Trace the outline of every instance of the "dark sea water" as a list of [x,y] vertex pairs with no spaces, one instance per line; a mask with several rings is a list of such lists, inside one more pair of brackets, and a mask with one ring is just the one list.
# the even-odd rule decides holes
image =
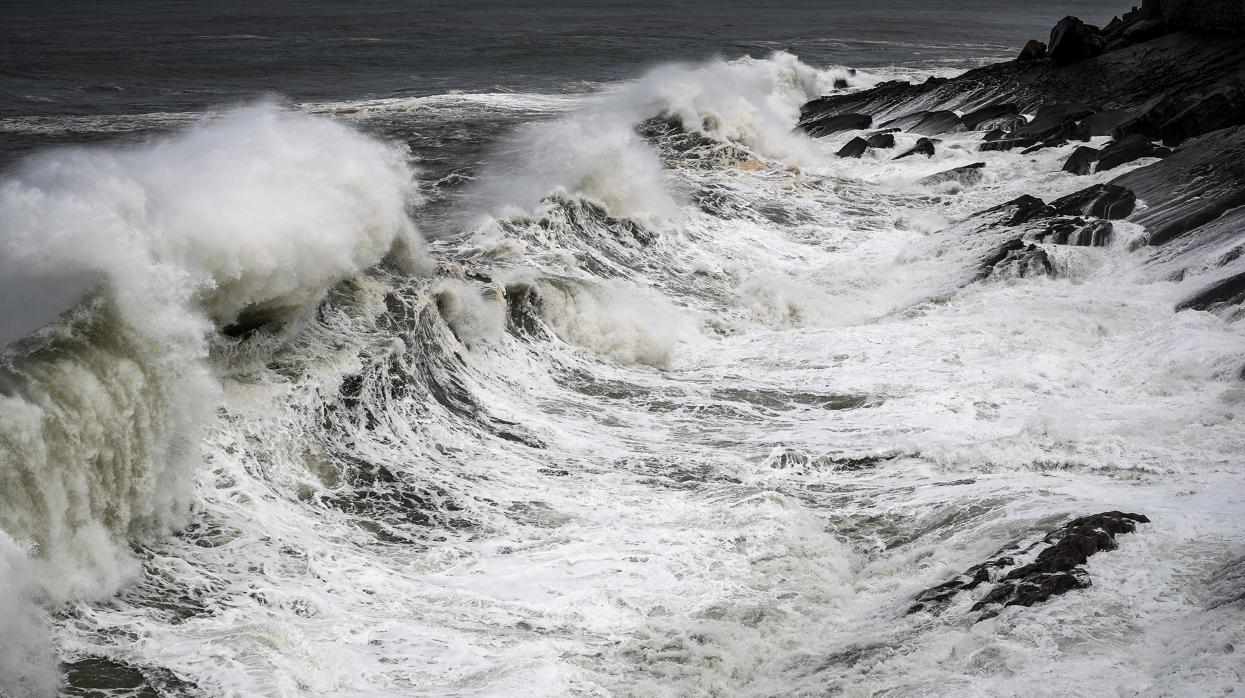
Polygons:
[[[4,2],[0,10],[0,117],[181,112],[276,95],[297,102],[493,91],[580,92],[607,81],[636,76],[658,64],[789,51],[808,63],[867,67],[900,63],[932,67],[956,66],[1015,54],[1029,37],[1045,38],[1054,19],[1072,12],[1105,23],[1120,4],[1097,0],[1030,3],[1005,1],[938,3],[909,0],[789,2],[573,2],[569,1],[447,2],[440,0],[347,3],[298,0],[287,2],[196,2],[191,0],[106,2]],[[6,137],[4,152],[31,147]]]
[[[896,79],[920,81],[1011,57],[1068,13],[1102,24],[1129,8],[1108,2],[450,2],[170,2],[0,3],[0,698],[546,696],[1223,696],[1239,683],[1245,608],[1207,603],[1203,581],[1235,555],[1245,531],[1245,401],[1241,323],[1203,312],[1172,312],[1201,273],[1152,264],[1139,224],[1117,220],[1107,247],[1043,244],[1052,277],[979,266],[1013,229],[978,225],[981,212],[1030,193],[1050,201],[1146,163],[1079,177],[1060,169],[1076,143],[1028,152],[979,151],[982,131],[942,132],[932,157],[894,158],[918,142],[913,132],[853,160],[836,154],[857,131],[814,139],[792,129],[810,98]],[[1047,532],[1076,516],[1115,509],[1142,512],[1152,521],[1088,564],[1092,587],[982,620],[971,607],[987,590],[957,595],[944,612],[910,612],[914,598],[1016,543],[1021,564]],[[1208,246],[1199,262],[1207,270],[1227,256]]]

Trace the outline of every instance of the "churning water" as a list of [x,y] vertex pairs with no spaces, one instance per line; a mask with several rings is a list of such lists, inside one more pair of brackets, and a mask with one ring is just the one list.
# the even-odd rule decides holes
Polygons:
[[[1058,170],[1069,149],[977,153],[974,134],[949,134],[933,158],[833,157],[847,136],[816,141],[791,132],[801,104],[847,78],[854,89],[897,77],[922,79],[1006,54],[1061,10],[988,8],[958,24],[936,9],[821,5],[759,18],[742,7],[598,12],[438,4],[348,16],[309,2],[230,21],[193,16],[152,36],[162,11],[135,4],[101,39],[115,50],[6,62],[3,131],[9,162],[0,189],[0,581],[0,694],[126,696],[1224,694],[1240,684],[1241,605],[1216,603],[1215,570],[1240,555],[1245,523],[1245,346],[1241,322],[1203,312],[1173,312],[1188,289],[1127,244],[1141,229],[1118,222],[1113,246],[1052,249],[1057,278],[963,280],[979,253],[963,218],[1024,193],[1065,194],[1119,174],[1076,177]],[[914,595],[1013,543],[1103,508],[1142,511],[1154,521],[1089,563],[1093,587],[976,623],[962,613],[905,615]],[[98,17],[69,10],[24,16],[7,51],[34,50],[48,25],[85,35]],[[981,181],[919,185],[921,177],[982,159]],[[269,85],[243,70],[259,61],[284,85]]]

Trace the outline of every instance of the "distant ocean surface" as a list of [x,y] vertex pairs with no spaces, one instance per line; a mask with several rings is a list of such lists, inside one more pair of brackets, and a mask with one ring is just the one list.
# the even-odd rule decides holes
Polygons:
[[[1066,13],[1100,24],[1129,8],[1109,2],[385,2],[174,2],[7,2],[0,6],[0,696],[800,696],[1192,695],[1222,693],[1239,671],[1240,624],[1204,625],[1199,585],[1245,528],[1239,497],[1245,477],[1240,323],[1172,309],[1185,293],[1174,278],[1154,278],[1136,252],[1141,226],[1115,220],[1110,246],[1049,245],[1050,276],[972,275],[988,241],[964,219],[1027,193],[1061,197],[1128,170],[1076,176],[1060,170],[1074,144],[1023,152],[978,151],[981,132],[940,133],[933,156],[894,157],[918,144],[914,132],[856,159],[835,156],[855,131],[814,140],[793,130],[803,104],[822,95],[953,73],[1013,56]],[[967,592],[945,613],[908,613],[917,594],[1079,515],[1115,509],[1142,512],[1153,520],[1089,563],[1094,586],[973,623]]]

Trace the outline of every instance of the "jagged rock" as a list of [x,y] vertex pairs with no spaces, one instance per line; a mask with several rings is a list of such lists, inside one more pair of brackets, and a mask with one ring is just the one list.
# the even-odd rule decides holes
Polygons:
[[1024,46],[1016,60],[1019,61],[1032,61],[1045,58],[1047,54],[1047,45],[1043,42],[1031,38]]
[[1167,30],[1165,22],[1161,19],[1144,19],[1126,26],[1122,32],[1122,38],[1129,43],[1139,43],[1152,40],[1165,34]]
[[1056,136],[1040,142],[1023,150],[1021,154],[1030,154],[1051,147],[1060,147],[1068,144],[1068,138],[1065,136]]
[[890,120],[881,126],[886,127],[895,127],[921,135],[931,136],[964,129],[959,118],[954,112],[947,110],[939,111],[920,111]]
[[1051,202],[1051,208],[1064,215],[1086,215],[1104,219],[1116,220],[1125,218],[1134,211],[1136,203],[1136,195],[1128,188],[1115,184],[1097,184]]
[[1200,98],[1191,105],[1162,124],[1157,130],[1157,134],[1166,146],[1175,146],[1187,139],[1212,131],[1245,123],[1245,91],[1238,82],[1214,91]]
[[1108,109],[1085,117],[1079,122],[1087,131],[1089,136],[1105,136],[1112,135],[1119,126],[1134,116],[1134,111],[1127,109]]
[[1046,536],[1045,542],[1052,544],[1039,553],[1033,562],[1011,571],[982,599],[973,606],[971,610],[986,610],[983,619],[997,614],[1001,608],[990,608],[994,606],[1030,606],[1073,589],[1089,587],[1090,581],[1087,572],[1081,567],[1093,553],[1118,549],[1115,535],[1134,531],[1137,523],[1149,523],[1149,518],[1139,514],[1113,511],[1077,519]]
[[967,130],[977,130],[982,123],[997,120],[1002,117],[1011,117],[1019,114],[1016,105],[1007,103],[986,106],[966,113],[960,117],[960,121]]
[[1199,0],[1161,0],[1157,3],[1161,6],[1162,15],[1173,28],[1225,33],[1245,31],[1245,6],[1238,1],[1228,0],[1213,1]]
[[878,148],[885,149],[895,147],[895,139],[893,133],[889,131],[875,133],[868,136],[866,140],[868,145],[873,148]]
[[1061,216],[1043,222],[1042,228],[1032,233],[1031,238],[1035,242],[1087,247],[1091,246],[1098,247],[1107,246],[1112,241],[1114,228],[1111,222],[1099,219],[1070,216]]
[[919,154],[928,157],[932,157],[935,152],[934,142],[927,138],[920,138],[913,148],[895,157],[896,160]]
[[1039,276],[1053,276],[1054,268],[1046,251],[1034,244],[1028,244],[1017,238],[1004,243],[982,261],[978,267],[977,278],[999,277],[1008,278],[1016,277],[1023,278]]
[[1031,146],[1039,142],[1037,138],[1012,138],[1003,133],[1003,136],[997,139],[985,140],[979,147],[979,151],[1007,151],[1019,147],[1023,148]]
[[1068,16],[1058,22],[1051,31],[1048,54],[1052,61],[1059,64],[1068,64],[1078,62],[1098,55],[1102,52],[1105,42],[1097,27],[1086,24],[1076,17]]
[[836,153],[837,157],[844,158],[860,158],[869,148],[869,143],[864,138],[858,137],[854,137],[849,141]]
[[866,114],[848,113],[819,118],[799,125],[808,135],[818,138],[842,131],[866,129],[872,124],[872,117]]
[[1118,140],[1130,135],[1138,134],[1146,136],[1148,141],[1160,139],[1162,127],[1193,104],[1187,97],[1166,94],[1150,100],[1140,107],[1128,118],[1113,129],[1111,135]]
[[916,134],[930,136],[963,130],[964,128],[959,116],[952,111],[944,110],[942,111],[929,112],[922,120],[910,127],[908,131]]
[[1112,183],[1129,188],[1148,205],[1132,219],[1145,228],[1151,245],[1161,245],[1179,237],[1190,235],[1204,226],[1210,229],[1215,221],[1232,209],[1245,205],[1245,125],[1212,132],[1185,143],[1168,158],[1118,177]]
[[[1245,42],[1234,36],[1202,35],[1195,38],[1179,33],[1171,33],[1150,41],[1125,47],[1079,63],[1061,66],[1048,61],[1007,61],[972,70],[936,86],[891,81],[863,91],[832,94],[807,103],[801,112],[803,120],[847,112],[900,114],[917,109],[964,109],[999,101],[1015,103],[1025,113],[1056,102],[1103,105],[1108,112],[1136,112],[1141,106],[1165,94],[1186,95],[1206,94],[1238,78],[1245,63]],[[1099,129],[1093,135],[1109,135]]]
[[1094,113],[1094,109],[1086,104],[1074,103],[1056,103],[1043,106],[1037,112],[1032,121],[1024,127],[1016,130],[1011,134],[1017,138],[1032,138],[1038,140],[1044,140],[1061,134],[1066,136],[1071,132],[1077,121]]
[[1014,131],[1024,127],[1028,124],[1028,120],[1023,115],[1015,114],[1017,115],[1003,116],[986,120],[979,123],[976,130],[989,131],[999,130],[1006,133]]
[[1080,146],[1068,157],[1061,170],[1078,175],[1088,175],[1092,170],[1092,166],[1099,159],[1100,151],[1094,148],[1086,146]]
[[1144,135],[1135,134],[1107,144],[1101,151],[1096,169],[1097,172],[1107,171],[1141,158],[1150,157],[1165,157],[1171,153],[1169,149],[1152,144]]
[[1045,203],[1041,199],[1025,194],[1017,198],[987,210],[981,213],[989,213],[1004,210],[1012,210],[1011,215],[1001,220],[999,225],[1014,226],[1055,215],[1055,209]]
[[[923,611],[941,613],[958,593],[972,590],[985,583],[996,582],[995,586],[970,608],[973,612],[983,611],[978,620],[994,617],[1006,606],[1030,606],[1071,590],[1090,586],[1091,582],[1083,565],[1094,553],[1118,549],[1117,535],[1134,531],[1138,523],[1149,523],[1149,518],[1139,514],[1111,511],[1076,519],[1048,534],[1041,540],[1022,550],[1016,545],[1006,546],[986,562],[972,567],[955,578],[918,594],[908,613]],[[1047,544],[1033,560],[1003,575],[1002,570],[1015,565],[1043,543]]]
[[845,89],[849,87],[849,83],[846,79],[840,78],[835,78],[833,82],[833,89]]
[[930,175],[918,180],[918,184],[927,186],[940,184],[952,181],[957,181],[965,185],[970,185],[981,181],[983,175],[984,161],[950,169]]
[[1220,280],[1200,290],[1193,295],[1176,305],[1175,310],[1180,311],[1189,309],[1198,310],[1209,310],[1219,305],[1238,305],[1245,301],[1245,271]]

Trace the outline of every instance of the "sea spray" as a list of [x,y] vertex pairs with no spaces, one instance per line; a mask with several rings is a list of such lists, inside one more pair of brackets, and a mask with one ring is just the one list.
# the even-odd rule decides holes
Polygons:
[[[412,173],[402,152],[332,121],[262,105],[224,113],[173,137],[130,148],[88,148],[49,152],[29,160],[0,185],[0,275],[6,288],[73,286],[57,300],[86,299],[56,319],[31,315],[60,309],[5,306],[4,326],[26,328],[52,320],[51,326],[8,347],[0,364],[0,528],[6,544],[0,552],[8,593],[48,605],[105,597],[138,574],[126,546],[185,525],[200,457],[200,434],[211,419],[221,391],[208,360],[209,338],[244,315],[278,323],[311,308],[332,285],[373,265],[396,249],[406,268],[420,268],[421,244],[405,210],[412,201]],[[0,637],[28,638],[41,624],[27,621],[36,611],[26,607],[0,617]],[[0,666],[16,665],[45,654],[35,640],[4,642]],[[35,668],[2,672],[0,691],[16,689],[5,682],[48,672]]]

